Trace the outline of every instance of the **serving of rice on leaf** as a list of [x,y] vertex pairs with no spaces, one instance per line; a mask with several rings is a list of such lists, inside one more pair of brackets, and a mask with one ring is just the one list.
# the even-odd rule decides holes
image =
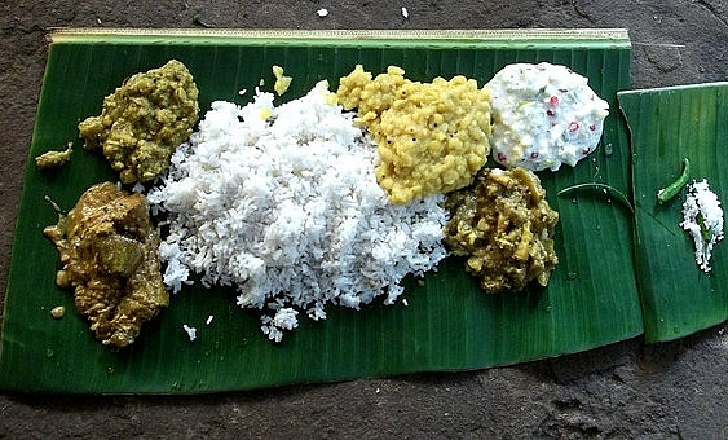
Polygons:
[[440,194],[418,199],[404,205],[393,205],[374,177],[377,154],[367,134],[352,124],[353,113],[342,113],[323,81],[302,98],[274,108],[273,94],[257,91],[253,102],[243,107],[227,102],[215,102],[188,143],[177,150],[162,184],[147,195],[154,208],[169,212],[170,234],[160,246],[160,257],[166,262],[165,285],[178,292],[193,272],[201,274],[203,285],[231,285],[239,288],[238,304],[242,307],[264,309],[260,328],[272,341],[281,342],[284,330],[296,328],[300,311],[315,320],[326,318],[326,303],[356,308],[382,295],[386,304],[392,304],[404,290],[398,283],[409,273],[421,275],[447,256],[442,240],[448,213],[438,205],[444,196]]

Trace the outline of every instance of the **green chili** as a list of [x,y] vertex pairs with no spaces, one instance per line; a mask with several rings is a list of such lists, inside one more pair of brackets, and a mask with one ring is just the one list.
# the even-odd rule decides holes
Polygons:
[[679,178],[665,188],[661,189],[657,192],[657,198],[659,203],[665,203],[675,197],[686,184],[687,184],[690,177],[690,166],[688,158],[684,158],[683,164],[683,168],[682,173]]
[[578,184],[565,188],[558,192],[558,196],[566,195],[570,193],[586,189],[592,189],[606,195],[614,195],[616,199],[629,209],[634,214],[634,209],[627,196],[615,188],[609,185],[600,183],[581,183],[583,184]]

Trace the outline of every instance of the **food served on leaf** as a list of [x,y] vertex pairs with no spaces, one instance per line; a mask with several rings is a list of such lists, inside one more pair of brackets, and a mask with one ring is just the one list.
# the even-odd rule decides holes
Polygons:
[[79,312],[89,320],[91,329],[103,344],[116,347],[124,347],[132,343],[139,334],[143,323],[154,317],[168,302],[168,294],[163,283],[157,251],[159,244],[158,233],[151,223],[146,198],[141,194],[128,194],[112,183],[106,182],[92,187],[83,194],[67,216],[61,216],[57,225],[47,227],[44,232],[57,246],[63,268],[57,272],[57,284],[62,287],[73,287],[75,291],[75,304]]
[[[78,309],[90,318],[93,329],[105,344],[122,346],[132,342],[142,324],[169,302],[164,286],[177,293],[193,273],[201,274],[202,285],[231,285],[239,289],[238,304],[243,307],[264,309],[260,328],[272,341],[281,342],[284,331],[297,327],[299,312],[315,320],[326,318],[325,306],[330,303],[358,309],[380,295],[390,305],[404,291],[399,282],[408,274],[421,275],[447,256],[446,242],[455,254],[468,256],[466,269],[479,278],[485,291],[522,290],[532,279],[545,286],[557,261],[551,236],[559,215],[548,206],[539,179],[528,170],[483,169],[489,150],[490,100],[489,91],[463,76],[420,83],[404,78],[404,70],[394,66],[375,78],[360,66],[341,80],[337,93],[330,92],[324,80],[301,99],[274,107],[274,94],[257,91],[253,102],[243,107],[227,102],[215,101],[194,134],[191,127],[197,119],[197,89],[183,64],[173,61],[163,68],[137,75],[105,100],[104,112],[79,124],[88,145],[99,142],[125,182],[149,180],[165,169],[161,184],[147,195],[154,211],[166,211],[169,234],[161,243],[150,223],[145,199],[139,194],[128,196],[109,183],[91,188],[66,219],[46,232],[58,246],[65,267],[58,274],[58,284],[76,286]],[[277,93],[284,90],[282,69],[274,65]],[[155,142],[164,144],[153,154],[143,149]],[[166,263],[164,275],[160,276],[157,255]],[[170,135],[168,122],[181,130]],[[191,133],[190,141],[176,148]],[[357,115],[343,111],[357,108]]]
[[376,178],[393,203],[406,203],[424,196],[456,190],[472,183],[475,174],[485,164],[489,150],[487,137],[490,133],[490,99],[486,90],[477,88],[477,81],[458,75],[449,81],[437,77],[430,83],[414,82],[404,78],[404,69],[390,65],[386,74],[381,74],[372,79],[372,74],[358,65],[355,70],[341,80],[337,95],[340,104],[347,110],[357,108],[358,122],[368,128],[377,146],[380,160],[376,168]]
[[193,272],[202,274],[202,285],[233,285],[239,289],[238,303],[241,307],[264,309],[260,328],[271,340],[281,341],[284,331],[298,326],[298,314],[302,312],[314,320],[326,318],[326,304],[357,308],[380,296],[390,305],[403,291],[400,281],[407,273],[422,274],[447,255],[442,241],[447,212],[437,204],[445,198],[441,194],[418,199],[408,204],[392,204],[374,176],[376,153],[367,134],[353,124],[353,113],[344,113],[322,81],[303,98],[275,107],[272,93],[257,93],[253,102],[243,107],[227,102],[214,102],[190,140],[173,155],[172,164],[161,185],[147,195],[153,207],[168,211],[169,235],[160,245],[160,255],[166,263],[164,282],[176,292]]
[[533,279],[543,286],[547,285],[552,271],[558,261],[554,248],[552,234],[559,217],[558,213],[552,210],[545,199],[545,192],[538,178],[533,172],[520,168],[509,170],[483,168],[478,175],[473,186],[447,195],[446,204],[452,215],[445,229],[445,240],[454,254],[468,257],[465,266],[468,272],[480,279],[481,286],[488,294],[506,290],[517,291],[524,289]]
[[538,64],[517,63],[504,67],[484,87],[490,94],[494,121],[490,140],[495,161],[508,167],[520,167],[535,171],[546,169],[557,171],[563,163],[572,166],[595,150],[602,135],[604,120],[608,114],[609,104],[602,99],[587,85],[587,79],[566,67],[543,62]]
[[57,167],[61,166],[67,162],[70,158],[72,151],[69,142],[69,147],[65,150],[50,150],[36,157],[35,160],[36,166],[40,169],[44,169]]
[[90,149],[101,149],[115,171],[120,171],[120,180],[125,183],[150,181],[168,167],[170,156],[179,145],[189,137],[198,119],[198,90],[188,69],[180,61],[172,60],[162,67],[133,75],[120,87],[104,99],[101,115],[89,117],[79,124],[80,136],[85,139],[85,148]]
[[710,271],[710,261],[713,247],[724,238],[723,227],[724,223],[723,212],[716,194],[711,191],[707,180],[693,181],[688,187],[687,199],[683,204],[683,221],[680,225],[689,232],[693,240],[695,248],[695,258],[698,265],[706,273]]

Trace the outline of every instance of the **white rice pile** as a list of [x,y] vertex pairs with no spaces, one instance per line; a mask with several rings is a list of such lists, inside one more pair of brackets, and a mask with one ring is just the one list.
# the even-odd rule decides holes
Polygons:
[[717,197],[710,189],[707,180],[693,181],[688,187],[687,199],[683,204],[683,221],[680,225],[691,234],[695,247],[695,259],[700,268],[707,273],[711,270],[709,265],[713,247],[724,238],[723,227],[724,223],[723,212]]
[[327,317],[324,308],[328,302],[354,308],[386,293],[385,303],[390,304],[404,291],[398,284],[407,273],[423,274],[445,257],[442,228],[447,220],[446,211],[438,206],[443,196],[435,196],[406,205],[392,205],[374,177],[375,149],[352,123],[353,114],[343,114],[340,107],[326,102],[332,98],[324,81],[303,98],[274,108],[273,94],[256,92],[255,101],[242,108],[227,102],[215,102],[189,143],[178,150],[163,184],[147,196],[154,207],[169,211],[170,235],[160,246],[160,256],[167,264],[164,281],[174,292],[179,290],[191,272],[203,273],[202,284],[237,285],[239,306],[268,309],[262,317],[262,331],[277,343],[282,337],[282,331],[296,328],[299,309],[315,320]]

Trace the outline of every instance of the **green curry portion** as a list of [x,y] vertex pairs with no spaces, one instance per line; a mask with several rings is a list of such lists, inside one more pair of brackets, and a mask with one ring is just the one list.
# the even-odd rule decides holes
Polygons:
[[162,67],[133,75],[120,87],[104,99],[101,115],[87,118],[79,124],[80,136],[85,139],[85,147],[92,150],[101,149],[115,171],[120,172],[120,180],[126,184],[151,180],[168,166],[171,155],[177,147],[189,137],[198,120],[199,108],[198,98],[199,92],[188,69],[180,61],[172,60]]

